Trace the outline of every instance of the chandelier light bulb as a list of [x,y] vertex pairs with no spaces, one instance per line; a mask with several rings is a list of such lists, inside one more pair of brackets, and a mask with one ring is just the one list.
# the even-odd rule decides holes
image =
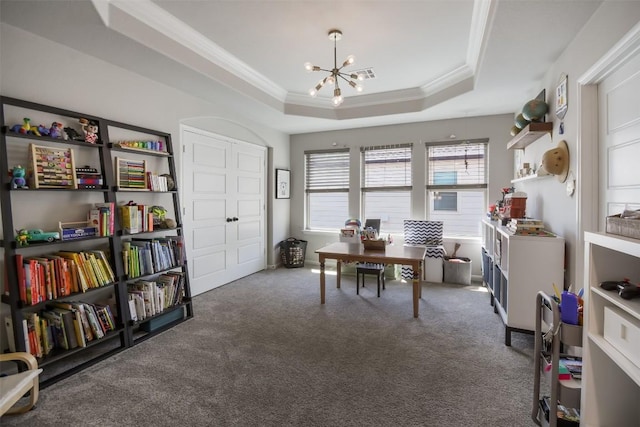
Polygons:
[[308,72],[314,71],[313,70],[313,64],[309,62],[306,62],[304,65],[305,70]]
[[326,82],[329,84],[333,84],[335,83],[335,79],[333,75],[331,75],[326,78]]
[[349,81],[349,85],[353,88],[358,92],[362,92],[363,91],[363,87],[360,85],[359,85],[353,81]]
[[315,98],[316,97],[318,92],[315,88],[311,88],[309,91],[309,95]]
[[344,60],[343,67],[353,64],[355,61],[355,56],[353,55],[349,55],[345,61]]

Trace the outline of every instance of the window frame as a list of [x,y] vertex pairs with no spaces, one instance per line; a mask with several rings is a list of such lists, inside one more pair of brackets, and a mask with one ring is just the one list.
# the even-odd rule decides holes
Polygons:
[[[425,216],[428,220],[433,218],[435,211],[442,215],[451,214],[463,214],[464,212],[460,210],[461,197],[461,193],[481,190],[483,194],[483,209],[487,204],[489,188],[489,172],[488,168],[489,146],[489,138],[474,139],[450,141],[425,142]],[[465,145],[480,145],[484,146],[482,153],[482,168],[484,176],[481,182],[470,184],[430,184],[432,172],[437,172],[437,169],[432,171],[433,167],[430,157],[432,147],[438,147],[451,146],[458,147]],[[457,193],[457,210],[436,210],[433,197],[430,193],[436,193],[453,192]],[[480,230],[478,229],[477,233],[469,234],[468,233],[456,234],[456,237],[480,237]],[[478,216],[480,221],[484,211],[479,211]],[[455,168],[452,170],[458,172],[460,169]],[[445,234],[446,232],[446,218],[445,221]]]
[[[310,195],[322,193],[347,193],[347,206],[349,202],[348,197],[350,189],[350,172],[351,168],[350,161],[350,148],[340,148],[338,149],[314,150],[309,150],[304,152],[304,175],[305,179],[304,184],[305,201],[304,208],[305,213],[304,228],[309,231],[325,231],[329,230],[334,231],[341,227],[331,228],[315,228],[311,226],[312,213],[310,206]],[[309,188],[310,184],[310,156],[319,155],[337,155],[342,154],[346,158],[341,160],[346,162],[346,183],[338,184],[334,186],[330,185],[323,188]]]
[[[407,208],[410,218],[410,213],[412,209],[413,190],[414,186],[413,181],[414,143],[407,143],[389,144],[373,146],[366,146],[360,147],[360,156],[359,161],[361,185],[360,186],[360,209],[361,217],[367,218],[365,201],[367,193],[394,193],[409,192],[409,199]],[[381,152],[387,150],[397,150],[400,149],[408,149],[408,158],[402,162],[405,164],[404,185],[385,185],[367,186],[367,153],[377,151]],[[402,228],[394,229],[388,229],[388,224],[385,231],[395,233],[402,232]]]

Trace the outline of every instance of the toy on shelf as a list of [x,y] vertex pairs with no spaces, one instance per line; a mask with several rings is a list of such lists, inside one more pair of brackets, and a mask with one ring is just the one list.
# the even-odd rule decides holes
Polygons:
[[11,127],[10,130],[15,133],[25,134],[24,135],[28,134],[31,127],[30,122],[30,118],[23,118],[23,124],[17,124]]
[[53,122],[49,130],[49,136],[52,138],[62,138],[63,126],[61,123],[57,122]]
[[24,188],[28,188],[26,181],[26,172],[25,168],[19,165],[13,168],[10,172],[12,177],[11,184],[12,189]]
[[151,211],[153,218],[154,227],[157,227],[161,229],[173,229],[177,227],[177,224],[175,220],[170,218],[166,218],[167,209],[161,206],[152,206]]
[[40,136],[48,136],[50,135],[50,131],[49,128],[48,128],[43,125],[38,125],[37,130],[39,132]]
[[30,236],[25,229],[21,229],[23,230],[16,230],[16,237],[15,239],[19,247],[20,246],[27,246],[30,238]]
[[95,144],[98,139],[98,126],[96,122],[92,120],[89,120],[85,118],[80,118],[79,121],[85,136],[83,141]]
[[20,246],[28,245],[28,242],[52,242],[56,240],[60,240],[60,233],[56,231],[50,232],[46,232],[41,229],[20,229],[17,233],[16,239]]
[[70,127],[64,127],[63,130],[64,131],[63,135],[63,139],[68,140],[66,139],[77,140],[83,140],[78,132],[74,129]]

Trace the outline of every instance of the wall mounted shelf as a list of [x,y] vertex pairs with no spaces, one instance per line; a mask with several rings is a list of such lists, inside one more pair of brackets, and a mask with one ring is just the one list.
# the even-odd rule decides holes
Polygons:
[[511,183],[515,183],[529,181],[541,179],[546,178],[553,176],[552,174],[544,175],[533,174],[525,177],[517,178],[511,180]]
[[553,126],[553,122],[540,122],[542,123],[532,122],[523,129],[508,142],[507,149],[523,149],[546,134],[552,132]]

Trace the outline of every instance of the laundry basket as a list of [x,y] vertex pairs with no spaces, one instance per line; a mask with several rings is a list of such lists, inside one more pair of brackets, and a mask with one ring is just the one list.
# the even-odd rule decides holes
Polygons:
[[280,252],[283,265],[288,268],[304,267],[307,241],[291,237],[280,242]]

